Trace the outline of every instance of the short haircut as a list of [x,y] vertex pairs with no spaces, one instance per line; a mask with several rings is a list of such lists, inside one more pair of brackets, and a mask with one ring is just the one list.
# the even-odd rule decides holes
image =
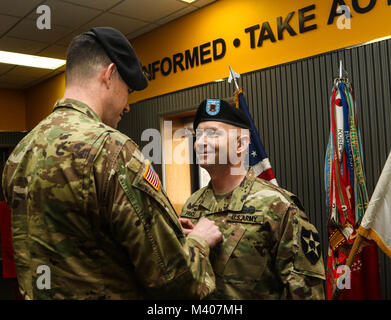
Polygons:
[[82,34],[75,37],[70,44],[67,51],[65,76],[66,80],[66,85],[74,81],[81,81],[90,79],[101,67],[106,67],[112,62],[100,44],[96,42],[94,38],[89,35]]

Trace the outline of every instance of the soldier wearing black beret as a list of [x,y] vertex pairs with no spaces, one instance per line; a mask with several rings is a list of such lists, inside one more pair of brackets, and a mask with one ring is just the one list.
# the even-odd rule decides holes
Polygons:
[[227,101],[220,99],[207,99],[202,101],[197,110],[195,117],[193,126],[194,130],[196,130],[200,122],[207,121],[214,121],[221,122],[233,125],[242,128],[251,129],[251,124],[249,119],[246,115],[241,109],[231,106]]
[[[231,105],[225,100],[213,98],[209,98],[201,102],[196,113],[193,124],[193,128],[196,132],[197,140],[194,147],[197,155],[197,159],[202,167],[217,167],[214,165],[231,165],[237,162],[236,164],[245,165],[245,159],[247,148],[250,142],[250,137],[249,130],[251,126],[250,120],[242,110]],[[207,139],[214,137],[216,139]]]
[[[128,95],[133,90],[143,90],[149,84],[142,71],[141,64],[128,40],[116,29],[105,27],[98,27],[76,37],[68,48],[66,70],[66,87],[64,97],[55,104],[53,112],[28,134],[12,153],[4,169],[3,184],[4,193],[13,215],[13,240],[16,268],[21,291],[26,299],[137,299],[204,298],[215,289],[214,275],[209,260],[209,250],[222,240],[222,235],[215,223],[207,219],[201,220],[187,237],[152,165],[145,159],[135,142],[115,129],[124,112],[129,112]],[[43,284],[36,272],[43,266],[53,276]]]
[[181,221],[186,233],[191,231],[194,225],[204,217],[214,220],[224,234],[224,241],[211,251],[211,261],[216,278],[216,291],[208,298],[215,299],[324,299],[323,282],[325,278],[325,273],[318,231],[310,222],[298,198],[288,191],[258,177],[253,168],[245,167],[245,159],[250,141],[248,130],[250,126],[250,120],[241,110],[231,106],[226,101],[219,99],[205,99],[199,106],[194,119],[194,128],[197,134],[194,147],[199,165],[208,171],[211,179],[208,185],[198,190],[189,197],[183,207],[181,214]]
[[101,45],[111,60],[116,66],[120,75],[131,90],[144,90],[148,85],[147,79],[143,73],[141,64],[134,50],[129,42],[124,35],[115,29],[107,27],[95,27],[84,34],[93,36],[96,41]]

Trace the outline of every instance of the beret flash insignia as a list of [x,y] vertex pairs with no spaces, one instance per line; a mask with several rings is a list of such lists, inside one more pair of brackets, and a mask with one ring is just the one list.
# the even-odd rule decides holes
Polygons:
[[207,99],[206,107],[206,111],[209,115],[214,116],[218,114],[220,110],[220,100],[216,99]]

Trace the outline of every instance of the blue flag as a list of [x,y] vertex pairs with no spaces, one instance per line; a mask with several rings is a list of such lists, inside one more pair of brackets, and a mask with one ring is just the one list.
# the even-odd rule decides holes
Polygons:
[[238,90],[235,94],[237,97],[239,104],[239,108],[244,111],[247,116],[250,120],[251,124],[251,140],[249,148],[249,165],[253,167],[254,171],[257,176],[274,184],[278,186],[277,182],[268,157],[266,153],[258,132],[253,120],[251,116],[244,96],[242,90]]

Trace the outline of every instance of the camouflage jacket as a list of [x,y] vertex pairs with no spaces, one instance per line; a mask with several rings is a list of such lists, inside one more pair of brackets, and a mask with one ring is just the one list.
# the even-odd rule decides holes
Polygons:
[[[157,175],[131,139],[101,122],[96,113],[85,104],[71,99],[61,99],[55,105],[53,113],[37,125],[17,146],[7,161],[3,175],[3,186],[6,199],[12,211],[12,228],[16,267],[21,290],[27,299],[85,299],[202,298],[215,289],[214,275],[208,258],[209,250],[208,244],[198,236],[185,237],[177,216],[164,191]],[[37,282],[42,275],[36,271],[41,264],[50,267],[50,289],[39,289]]]
[[321,253],[318,233],[316,229],[309,221],[301,206],[300,201],[291,193],[255,176],[251,168],[241,184],[233,190],[232,194],[217,202],[211,184],[194,193],[184,205],[181,216],[191,219],[193,223],[204,216],[215,221],[224,235],[224,240],[222,244],[211,250],[211,261],[216,277],[216,292],[209,298],[216,299],[324,299],[323,279],[325,279],[323,259]]

